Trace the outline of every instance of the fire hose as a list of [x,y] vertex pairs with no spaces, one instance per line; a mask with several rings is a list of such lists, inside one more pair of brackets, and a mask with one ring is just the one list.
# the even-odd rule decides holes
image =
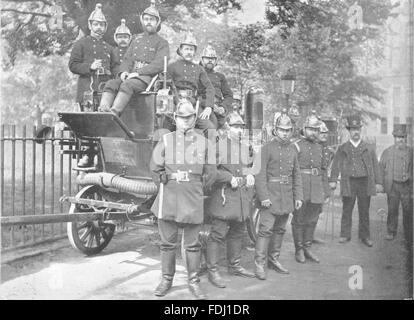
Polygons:
[[157,187],[152,181],[138,180],[134,180],[122,177],[118,175],[104,172],[98,173],[92,173],[82,174],[78,175],[76,180],[79,185],[96,185],[105,188],[113,188],[123,192],[133,193],[145,196],[152,195],[157,192]]

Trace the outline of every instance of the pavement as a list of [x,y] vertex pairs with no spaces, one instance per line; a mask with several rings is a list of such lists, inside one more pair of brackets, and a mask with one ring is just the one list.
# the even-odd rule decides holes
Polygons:
[[[267,280],[247,279],[229,275],[225,266],[225,249],[222,250],[221,273],[227,285],[225,289],[216,288],[208,282],[206,275],[201,277],[201,284],[212,300],[268,300],[291,299],[295,300],[312,299],[354,300],[381,299],[391,300],[412,299],[410,273],[407,267],[407,252],[401,231],[394,241],[385,241],[385,220],[375,213],[383,204],[384,199],[380,197],[371,209],[371,232],[374,245],[371,249],[362,244],[357,238],[357,218],[354,218],[353,239],[345,244],[338,244],[340,216],[339,208],[334,208],[334,238],[331,234],[332,215],[322,213],[315,236],[326,240],[324,244],[314,244],[313,251],[322,259],[320,264],[309,262],[301,265],[294,260],[294,249],[290,225],[288,225],[280,260],[290,271],[290,275],[281,275],[269,269]],[[177,254],[177,269],[173,287],[167,296],[160,298],[154,297],[153,292],[160,279],[159,237],[155,227],[140,227],[121,234],[116,234],[106,249],[98,255],[88,257],[70,246],[65,238],[53,244],[53,248],[42,250],[38,250],[36,254],[11,258],[10,253],[3,254],[1,268],[0,299],[58,299],[94,300],[99,299],[112,300],[116,299],[131,300],[165,299],[178,300],[186,300],[193,299],[186,286],[186,273],[180,253]],[[242,263],[247,269],[254,270],[254,255],[249,238],[245,235]]]

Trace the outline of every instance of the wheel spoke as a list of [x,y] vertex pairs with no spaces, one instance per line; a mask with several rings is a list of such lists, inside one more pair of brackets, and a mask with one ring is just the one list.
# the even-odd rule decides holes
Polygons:
[[83,223],[78,226],[77,227],[78,230],[80,230],[88,226],[88,222],[85,222]]
[[86,246],[90,248],[92,247],[93,243],[94,235],[92,234],[89,238],[87,243]]
[[88,237],[92,230],[92,226],[90,226],[84,233],[81,237],[80,239],[83,243],[87,237]]
[[98,231],[94,234],[97,246],[101,245],[100,244],[101,236],[99,231]]
[[101,231],[102,237],[106,240],[108,237],[108,235],[106,231],[105,232],[105,228],[102,228]]

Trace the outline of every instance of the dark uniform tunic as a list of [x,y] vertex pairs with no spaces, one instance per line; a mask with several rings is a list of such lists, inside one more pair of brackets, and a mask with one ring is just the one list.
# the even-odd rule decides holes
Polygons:
[[138,79],[128,79],[122,82],[119,78],[109,82],[105,87],[104,91],[115,93],[119,90],[130,95],[144,90],[154,76],[163,71],[164,57],[169,58],[169,45],[167,41],[157,34],[151,34],[143,33],[134,36],[123,58],[122,64],[119,69],[118,76],[123,72],[136,72],[140,75]]
[[[254,188],[247,188],[245,184],[246,175],[251,174],[251,167],[252,157],[249,146],[228,138],[219,140],[216,146],[218,163],[216,180],[213,186],[213,190],[206,204],[207,211],[212,218],[211,220],[210,239],[214,241],[221,242],[225,240],[226,236],[230,239],[241,239],[245,229],[245,221],[249,214],[249,210],[253,196]],[[231,181],[234,176],[243,179],[238,188],[231,188]]]
[[330,181],[337,182],[339,174],[341,174],[340,191],[343,203],[343,210],[341,224],[341,237],[351,238],[352,218],[352,212],[357,198],[358,200],[358,212],[360,217],[359,234],[359,238],[364,239],[369,238],[370,234],[369,229],[369,217],[370,197],[376,194],[376,185],[381,183],[379,172],[379,167],[374,148],[363,141],[361,141],[358,147],[354,147],[350,141],[348,141],[340,146],[333,160]]
[[230,112],[233,100],[233,92],[229,86],[225,76],[221,73],[213,70],[205,69],[210,80],[215,90],[215,97],[214,102],[217,106],[225,108],[225,113],[221,114],[215,113],[218,124],[218,128],[225,124],[226,118],[226,114]]
[[[156,214],[159,220],[159,227],[162,241],[161,250],[171,250],[177,248],[177,234],[178,226],[184,226],[184,245],[187,250],[198,251],[201,246],[198,237],[204,219],[203,200],[203,174],[206,178],[206,184],[210,186],[214,181],[216,174],[215,155],[209,141],[192,129],[186,133],[177,131],[166,134],[154,149],[150,167],[156,176],[154,179],[157,183],[157,177],[160,173],[168,180],[166,184],[161,182],[157,197],[152,207],[152,211]],[[172,176],[184,171],[189,181],[178,181]]]
[[120,61],[121,65],[123,61],[123,58],[128,48],[129,47],[117,47],[117,51]]
[[266,237],[270,237],[273,231],[279,234],[285,233],[285,228],[288,218],[288,214],[294,210],[294,200],[303,200],[302,178],[299,169],[299,165],[296,152],[293,146],[289,143],[281,142],[277,137],[264,145],[260,152],[260,156],[254,161],[260,161],[260,170],[256,177],[256,190],[259,201],[263,201],[269,199],[272,203],[271,207],[261,209],[260,214],[259,236]]
[[405,238],[412,246],[413,200],[413,149],[407,146],[401,149],[395,146],[391,146],[382,153],[379,165],[380,169],[381,182],[387,195],[388,208],[387,225],[388,233],[396,236],[398,225],[398,213],[400,204],[401,202],[403,213],[403,225]]
[[213,108],[215,91],[213,86],[209,79],[207,74],[203,67],[190,61],[186,61],[185,59],[180,59],[168,65],[168,75],[173,81],[178,91],[179,90],[192,90],[194,97],[196,97],[203,92],[205,95],[205,103],[203,107],[209,107]]
[[[205,100],[201,100],[199,114],[206,107],[211,107],[213,110],[215,90],[208,77],[206,72],[203,67],[190,61],[180,58],[180,59],[170,64],[167,70],[169,79],[172,79],[177,90],[192,90],[192,97],[190,101],[195,104],[196,99],[201,93],[205,93]],[[217,128],[211,121],[215,113],[211,112],[210,120],[197,118],[196,128],[203,130],[214,129]]]
[[295,210],[293,215],[292,224],[295,228],[303,230],[304,237],[303,241],[308,243],[312,241],[313,235],[322,207],[324,201],[328,194],[325,194],[327,180],[326,171],[326,163],[324,159],[323,147],[319,143],[311,141],[305,138],[303,138],[293,144],[297,150],[298,155],[298,159],[301,175],[303,188],[304,202],[302,206],[299,210]]
[[79,75],[76,100],[77,102],[82,103],[84,92],[90,90],[91,76],[96,77],[96,71],[92,71],[90,68],[91,64],[97,59],[101,59],[105,74],[105,76],[100,77],[93,89],[96,90],[99,84],[99,80],[107,81],[110,78],[112,78],[118,74],[120,64],[118,55],[116,49],[109,45],[103,40],[88,35],[80,39],[74,44],[69,61],[69,68],[71,72]]
[[324,189],[324,180],[326,180],[326,170],[327,168],[324,159],[323,147],[318,143],[312,142],[305,138],[303,138],[293,144],[296,148],[298,152],[298,158],[300,169],[302,174],[302,178],[304,201],[308,201],[317,204],[322,204],[325,198]]

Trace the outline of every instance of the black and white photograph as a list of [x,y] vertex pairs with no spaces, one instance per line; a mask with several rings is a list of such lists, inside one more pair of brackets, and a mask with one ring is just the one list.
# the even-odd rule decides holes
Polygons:
[[255,303],[276,300],[413,300],[413,121],[414,99],[414,0],[5,0],[1,1],[0,148],[0,272],[0,300],[117,300],[150,303],[155,317],[234,318],[254,319],[259,316]]

